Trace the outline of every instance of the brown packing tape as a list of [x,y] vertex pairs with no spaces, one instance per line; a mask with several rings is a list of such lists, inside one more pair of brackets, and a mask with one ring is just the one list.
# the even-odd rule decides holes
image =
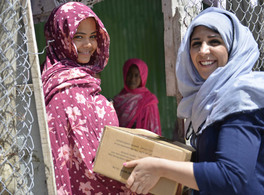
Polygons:
[[135,136],[134,135],[133,140],[131,144],[131,150],[133,150],[143,155],[152,156],[154,147],[155,146],[154,142],[152,142],[143,138],[144,137],[139,137]]

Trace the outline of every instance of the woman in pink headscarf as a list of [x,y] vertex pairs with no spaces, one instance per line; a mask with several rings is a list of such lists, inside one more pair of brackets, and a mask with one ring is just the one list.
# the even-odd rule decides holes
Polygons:
[[121,127],[134,128],[141,128],[149,130],[159,135],[161,135],[160,117],[158,107],[158,101],[157,97],[153,94],[145,87],[147,82],[148,70],[147,64],[143,61],[137,58],[133,58],[126,61],[123,67],[124,87],[118,95],[114,97],[114,106],[116,110],[119,119],[119,123]]
[[101,21],[90,8],[80,3],[74,2],[69,2],[54,9],[49,18],[45,26],[45,36],[48,44],[47,55],[42,74],[42,78],[51,144],[55,173],[56,178],[57,194],[127,194],[131,194],[123,184],[92,172],[94,160],[104,126],[107,125],[117,126],[119,125],[116,113],[111,103],[103,96],[98,93],[101,91],[100,84],[101,80],[94,76],[102,71],[108,62],[109,54],[109,36]]

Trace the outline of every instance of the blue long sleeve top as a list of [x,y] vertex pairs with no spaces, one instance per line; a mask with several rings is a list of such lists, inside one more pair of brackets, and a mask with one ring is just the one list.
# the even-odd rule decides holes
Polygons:
[[216,122],[205,129],[201,135],[197,137],[196,160],[197,162],[193,165],[195,177],[199,188],[199,192],[195,191],[194,194],[207,195],[207,194],[218,195],[229,195],[233,194],[246,195],[264,195],[264,109],[260,109],[253,111],[230,115],[220,122]]

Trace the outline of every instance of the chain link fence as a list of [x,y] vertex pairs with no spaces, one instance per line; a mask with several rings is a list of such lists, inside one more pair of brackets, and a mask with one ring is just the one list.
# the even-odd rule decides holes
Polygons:
[[31,136],[32,124],[34,121],[30,108],[30,103],[33,93],[30,86],[30,66],[28,58],[27,38],[26,34],[28,21],[26,15],[27,5],[26,0],[1,0],[0,5],[0,95],[0,178],[0,194],[29,194],[34,185],[33,178],[34,172],[32,162],[32,156],[34,147],[33,140]]
[[31,0],[32,5],[32,9],[34,17],[34,21],[35,23],[44,22],[47,20],[52,10],[56,7],[64,3],[72,1],[76,2],[80,2],[92,8],[94,4],[95,4],[100,2],[104,0]]
[[264,71],[264,27],[263,23],[264,19],[264,0],[181,0],[181,4],[183,5],[186,15],[183,18],[183,22],[186,28],[192,19],[202,10],[207,8],[211,6],[218,7],[225,9],[234,13],[240,20],[242,24],[249,27],[254,36],[254,37],[257,42],[259,46],[260,53],[260,57],[254,67],[254,70],[259,71]]
[[[90,7],[91,7],[95,4],[103,0],[75,0],[75,2],[80,2]],[[61,5],[59,4],[65,3],[70,1],[74,1],[72,0],[53,0],[56,6]]]

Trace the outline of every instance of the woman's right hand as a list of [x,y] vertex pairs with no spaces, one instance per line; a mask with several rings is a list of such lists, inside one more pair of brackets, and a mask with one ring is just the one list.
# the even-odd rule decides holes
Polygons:
[[126,186],[133,192],[135,192],[139,194],[147,194],[156,184],[159,180],[161,175],[159,168],[160,160],[159,158],[150,157],[146,157],[144,158],[130,161],[123,164],[125,168],[131,168],[135,167],[127,180]]

